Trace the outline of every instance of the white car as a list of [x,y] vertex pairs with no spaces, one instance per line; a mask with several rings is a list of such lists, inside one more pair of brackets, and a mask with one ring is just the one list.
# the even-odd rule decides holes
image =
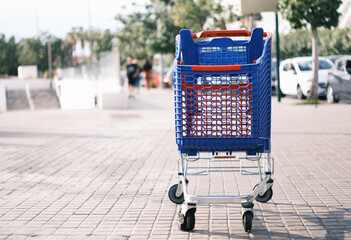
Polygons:
[[[312,68],[312,57],[299,57],[297,58],[287,59],[281,62],[279,70],[280,72],[280,87],[282,94],[287,95],[296,95],[298,99],[303,99],[309,94],[312,82],[313,75]],[[319,66],[318,77],[319,83],[318,94],[321,98],[326,96],[326,88],[327,84],[328,72],[332,69],[333,65],[331,61],[324,57],[319,57]]]

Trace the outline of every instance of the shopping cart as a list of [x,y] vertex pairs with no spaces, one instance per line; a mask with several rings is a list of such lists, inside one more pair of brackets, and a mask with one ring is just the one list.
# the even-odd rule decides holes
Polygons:
[[[252,226],[254,199],[260,202],[268,202],[272,197],[273,174],[274,160],[270,157],[271,107],[271,35],[265,32],[260,28],[256,28],[251,32],[245,30],[231,31],[206,31],[193,35],[188,29],[182,29],[176,39],[176,55],[174,73],[175,126],[176,140],[180,155],[178,162],[180,182],[170,188],[168,194],[171,201],[182,205],[179,215],[180,229],[186,231],[194,230],[195,220],[196,204],[208,203],[220,203],[224,204],[239,203],[242,207],[242,218],[245,231],[251,231]],[[213,168],[212,164],[217,161],[232,161],[240,163],[238,167],[231,167],[232,170],[242,173],[247,168],[241,163],[247,160],[257,162],[256,170],[261,179],[249,195],[229,196],[202,196],[189,194],[188,189],[189,182],[187,176],[194,175],[207,175],[214,171],[221,171],[219,167]],[[189,164],[199,160],[207,160],[207,167],[190,167]],[[244,151],[244,156],[233,155]],[[241,37],[233,41],[233,37]],[[228,171],[227,167],[222,171]]]

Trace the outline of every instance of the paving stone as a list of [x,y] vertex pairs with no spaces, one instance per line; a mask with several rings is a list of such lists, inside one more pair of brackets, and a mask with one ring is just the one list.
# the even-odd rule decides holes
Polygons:
[[[242,225],[241,206],[233,204],[223,205],[214,204],[197,206],[195,230],[189,233],[180,231],[178,221],[179,207],[168,201],[168,189],[177,182],[177,149],[174,138],[173,91],[165,90],[142,91],[136,98],[129,100],[129,109],[119,110],[95,110],[73,111],[47,110],[33,111],[13,111],[0,114],[0,239],[194,239],[349,239],[351,230],[351,164],[349,160],[351,145],[351,104],[322,104],[317,107],[297,104],[293,98],[283,98],[280,104],[273,97],[272,118],[272,155],[275,159],[274,196],[269,203],[255,203],[253,229],[250,234],[244,232]],[[213,173],[208,176],[189,176],[189,192],[195,194],[229,195],[248,194],[259,180],[257,175],[241,175],[236,172]],[[238,162],[212,163],[213,166],[237,166]],[[192,164],[196,166],[206,166],[207,162],[202,160]],[[255,166],[250,162],[244,162],[248,166]]]

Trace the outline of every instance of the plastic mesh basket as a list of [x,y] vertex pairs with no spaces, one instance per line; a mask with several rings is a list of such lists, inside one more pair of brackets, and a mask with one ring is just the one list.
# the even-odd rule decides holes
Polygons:
[[177,38],[177,55],[174,74],[175,104],[175,121],[176,139],[180,152],[193,155],[201,151],[245,151],[249,154],[253,154],[270,151],[270,131],[271,85],[270,73],[271,55],[270,48],[271,38],[267,37],[264,43],[263,29],[254,29],[250,41],[234,41],[228,38],[217,38],[210,41],[194,42],[189,30],[180,31],[180,38]]

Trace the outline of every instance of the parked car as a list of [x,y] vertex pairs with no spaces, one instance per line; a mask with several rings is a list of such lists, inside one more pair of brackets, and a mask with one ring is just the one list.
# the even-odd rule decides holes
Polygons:
[[340,99],[349,100],[351,99],[351,56],[346,56],[337,60],[333,68],[330,72],[328,76],[327,83],[327,99],[328,103],[331,103],[338,102]]
[[172,72],[173,74],[173,69],[171,68],[165,68],[163,71],[163,84],[162,81],[160,71],[154,71],[153,74],[153,84],[156,88],[161,87],[168,88],[172,86],[173,82],[173,77]]
[[327,58],[333,62],[334,65],[336,61],[341,58],[345,56],[346,55],[330,55],[325,57]]
[[[312,57],[299,57],[285,60],[281,62],[279,72],[280,70],[280,87],[282,94],[287,95],[296,95],[298,99],[302,99],[306,97],[309,93],[311,87],[313,75],[312,68]],[[324,57],[319,57],[319,66],[318,77],[319,81],[318,94],[321,98],[326,96],[326,88],[327,84],[328,72],[332,69],[333,65],[331,61]]]

